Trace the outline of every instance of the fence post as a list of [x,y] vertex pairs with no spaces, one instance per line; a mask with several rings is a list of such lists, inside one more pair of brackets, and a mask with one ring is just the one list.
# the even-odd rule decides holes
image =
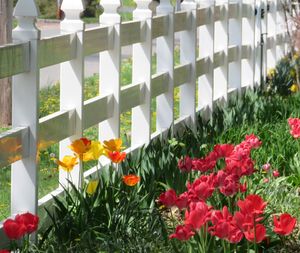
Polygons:
[[[63,0],[61,8],[65,14],[65,19],[60,24],[61,34],[74,33],[72,40],[73,45],[76,50],[76,58],[68,62],[62,63],[60,66],[60,110],[71,110],[75,109],[74,115],[75,119],[75,124],[74,135],[67,139],[60,142],[60,158],[66,155],[70,155],[72,153],[68,147],[72,141],[82,137],[83,133],[83,114],[82,112],[83,108],[84,94],[83,90],[84,86],[84,67],[83,44],[83,32],[85,28],[84,22],[80,20],[80,14],[84,9],[83,0]],[[59,180],[61,186],[68,187],[68,179],[77,187],[81,187],[83,178],[82,162],[78,162],[80,163],[74,167],[69,178],[69,174],[61,169],[59,173]]]
[[242,0],[234,0],[236,1],[231,1],[230,4],[237,4],[237,17],[235,18],[229,18],[228,24],[229,42],[229,47],[231,46],[235,46],[237,47],[237,51],[233,54],[237,53],[237,60],[233,61],[228,64],[228,85],[229,91],[232,90],[237,89],[240,93],[242,84],[246,84],[242,82],[242,76],[241,72],[242,64],[242,14],[243,3]]
[[214,61],[214,29],[215,25],[214,16],[214,0],[198,0],[199,7],[206,9],[206,16],[208,20],[206,24],[201,26],[198,28],[199,34],[198,36],[199,58],[200,59],[208,57],[209,62],[208,63],[208,71],[204,74],[199,76],[198,81],[198,110],[203,109],[201,108],[207,107],[207,109],[203,116],[207,121],[211,117],[213,109],[213,103],[214,67],[213,63]]
[[268,47],[267,54],[267,70],[271,68],[275,68],[276,64],[276,29],[277,31],[276,24],[277,5],[277,1],[275,0],[268,2],[268,7],[269,11],[267,13],[268,17],[267,28],[267,41],[269,41],[272,43],[269,48],[269,43],[267,43],[267,49]]
[[152,18],[153,14],[149,7],[151,0],[135,0],[137,7],[133,12],[133,20],[142,20],[141,28],[145,37],[141,43],[137,43],[133,45],[133,65],[132,82],[133,84],[145,82],[145,87],[143,92],[144,100],[143,104],[136,107],[132,109],[132,125],[131,146],[134,147],[144,143],[148,143],[150,139],[151,135],[151,79],[152,73],[151,69],[152,65]]
[[104,13],[100,17],[100,22],[101,26],[110,26],[110,42],[111,48],[108,50],[100,53],[100,57],[99,70],[100,80],[99,91],[101,95],[109,93],[113,95],[113,106],[108,109],[112,111],[111,112],[112,117],[99,124],[99,139],[102,141],[107,139],[116,138],[120,137],[120,84],[121,58],[120,29],[121,17],[116,10],[121,6],[120,0],[102,0],[101,3],[104,9]]
[[277,29],[277,34],[281,34],[280,35],[281,40],[279,46],[278,44],[276,54],[277,58],[277,61],[284,57],[285,51],[285,46],[284,48],[285,43],[284,41],[286,32],[285,34],[286,29],[284,16],[282,3],[280,0],[277,4],[277,24],[276,24],[278,31]]
[[268,33],[267,26],[268,21],[267,4],[267,0],[261,0],[261,8],[262,12],[261,25],[262,43],[261,55],[262,53],[261,74],[261,84],[264,84],[266,80],[267,72],[267,41]]
[[190,116],[190,126],[195,129],[196,117],[196,58],[197,36],[197,20],[196,13],[197,5],[194,0],[184,0],[181,5],[181,10],[187,10],[190,16],[190,30],[185,30],[180,33],[180,60],[181,64],[189,63],[191,64],[190,75],[190,81],[180,86],[180,117],[188,115]]
[[38,8],[34,0],[19,0],[14,10],[14,15],[18,21],[18,25],[13,31],[13,41],[30,41],[29,52],[30,64],[29,71],[13,77],[12,98],[12,127],[28,126],[28,143],[23,143],[25,157],[21,160],[12,164],[11,179],[11,215],[23,212],[37,213],[38,193],[38,131],[39,109],[39,78],[38,55],[38,41],[40,38],[40,32],[35,25],[36,18],[39,14]]
[[241,83],[250,87],[253,88],[255,84],[255,57],[256,59],[255,50],[255,1],[253,0],[248,0],[243,2],[246,10],[251,13],[249,18],[249,13],[247,13],[247,17],[242,18],[242,49],[243,51],[243,47],[250,47],[250,54],[247,53],[247,57],[246,58],[242,60],[242,79]]
[[158,15],[168,15],[168,35],[157,38],[156,46],[157,60],[157,73],[164,72],[169,72],[169,82],[164,85],[168,85],[168,91],[165,93],[157,97],[157,108],[156,129],[159,133],[173,125],[174,117],[174,59],[174,8],[169,0],[161,0],[156,10]]
[[216,0],[216,4],[220,9],[220,21],[215,22],[214,50],[218,55],[218,57],[215,55],[213,64],[218,62],[221,63],[219,67],[215,68],[214,73],[214,90],[213,92],[214,96],[214,100],[220,99],[226,102],[227,101],[228,83],[228,0]]
[[255,17],[255,66],[255,78],[254,76],[256,86],[261,85],[262,76],[263,72],[262,73],[263,67],[263,63],[262,59],[263,55],[262,34],[262,21],[261,17],[262,7],[262,1],[260,0],[256,0],[255,3],[256,16]]

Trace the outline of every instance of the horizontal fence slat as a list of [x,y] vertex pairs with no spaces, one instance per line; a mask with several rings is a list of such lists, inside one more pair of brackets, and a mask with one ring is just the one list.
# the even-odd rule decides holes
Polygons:
[[0,79],[3,78],[8,77],[25,72],[29,71],[29,42],[25,42],[27,43],[8,44],[3,46],[0,46]]
[[158,73],[154,75],[152,75],[151,88],[151,98],[154,98],[168,91],[169,76],[168,72],[164,72],[166,73]]
[[229,7],[228,7],[229,9],[228,18],[233,19],[237,19],[239,16],[238,3],[229,3]]
[[207,25],[210,24],[211,16],[212,14],[213,16],[211,9],[209,8],[198,8],[197,11],[197,26]]
[[242,59],[246,59],[251,57],[251,52],[252,48],[251,50],[251,45],[243,45],[242,48]]
[[19,127],[21,128],[15,128],[7,131],[0,134],[0,168],[7,166],[14,162],[18,161],[27,156],[28,146],[28,138],[29,140],[28,133],[28,128],[24,127]]
[[226,9],[224,5],[216,5],[214,9],[214,20],[215,22],[220,21],[221,21],[225,20],[226,16]]
[[214,55],[214,68],[216,68],[220,67],[225,64],[225,52],[223,51],[218,51],[220,52],[215,52]]
[[40,119],[39,122],[39,149],[44,149],[70,136],[74,135],[75,129],[75,113],[74,109],[69,111],[62,111],[56,112]]
[[76,40],[73,39],[75,35],[76,34],[68,34],[64,35],[60,35],[58,36],[41,39],[38,44],[39,55],[38,64],[40,68],[41,68],[61,63],[75,58],[76,56]]
[[191,74],[190,76],[191,70],[191,65],[192,64],[189,63],[185,64],[179,65],[174,68],[174,87],[177,87],[190,81]]
[[141,32],[144,30],[141,30],[141,21],[130,21],[121,24],[121,46],[125,46],[134,44],[135,43],[141,42],[141,38],[145,36],[141,36]]
[[230,46],[228,48],[228,62],[233,62],[238,60],[239,48],[238,46],[234,45]]
[[191,26],[191,16],[189,12],[183,11],[179,11],[181,12],[176,12],[174,16],[174,23],[175,21],[174,27],[174,31],[177,32],[186,30],[190,30]]
[[110,46],[112,46],[112,43],[109,43],[110,39],[109,27],[96,27],[98,28],[93,28],[85,30],[84,35],[84,44],[83,42],[84,48],[84,56],[85,56],[101,52],[110,49]]
[[242,17],[247,18],[252,18],[254,14],[252,8],[252,6],[246,3],[243,3],[242,8]]
[[113,100],[112,94],[108,94],[110,95],[99,96],[85,101],[84,104],[83,112],[84,118],[84,129],[86,129],[99,123],[111,117],[112,115],[112,109],[114,105]]
[[145,84],[143,83],[139,84],[133,84],[125,86],[121,88],[121,97],[120,102],[121,100],[120,107],[120,113],[126,112],[127,111],[143,103],[144,98],[143,97],[144,92],[143,91]]
[[209,72],[209,66],[212,64],[209,57],[204,57],[206,58],[200,58],[200,59],[198,58],[196,62],[196,73],[197,77],[198,77],[205,74]]
[[267,40],[267,49],[271,49],[275,47],[276,43],[275,38],[273,37],[268,37]]
[[161,16],[157,16],[153,17],[152,22],[152,39],[158,38],[158,37],[167,35],[168,33],[168,16],[163,15]]

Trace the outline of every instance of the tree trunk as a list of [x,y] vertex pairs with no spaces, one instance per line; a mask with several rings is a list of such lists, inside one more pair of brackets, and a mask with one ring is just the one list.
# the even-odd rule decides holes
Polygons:
[[[12,101],[12,94],[11,96],[12,91],[11,86],[11,78],[0,79],[0,125],[6,126],[11,125],[12,104],[11,99]],[[12,40],[12,18],[13,0],[0,0],[0,45],[10,43]]]

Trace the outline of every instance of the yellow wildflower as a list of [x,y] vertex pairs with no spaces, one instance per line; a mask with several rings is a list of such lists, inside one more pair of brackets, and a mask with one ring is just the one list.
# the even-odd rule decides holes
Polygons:
[[271,68],[271,70],[270,68],[267,74],[268,77],[271,78],[275,77],[276,73],[276,69],[275,68]]
[[87,186],[86,191],[89,195],[93,195],[95,192],[98,186],[99,182],[99,180],[93,180],[89,181],[89,182]]
[[293,84],[290,88],[290,90],[292,93],[296,93],[298,91],[298,87],[297,84]]

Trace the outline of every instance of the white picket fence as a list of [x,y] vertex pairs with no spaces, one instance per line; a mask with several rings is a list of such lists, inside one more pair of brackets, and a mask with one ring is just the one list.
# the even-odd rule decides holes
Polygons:
[[[245,87],[252,87],[260,84],[262,75],[280,59],[288,50],[283,11],[279,0],[237,0],[228,2],[228,0],[186,0],[181,3],[181,11],[176,13],[169,0],[161,0],[154,17],[148,5],[152,0],[136,0],[137,7],[133,12],[133,21],[122,22],[117,10],[121,4],[121,0],[102,0],[101,4],[105,11],[100,17],[100,26],[89,30],[80,19],[80,13],[85,9],[81,0],[64,0],[62,6],[66,17],[61,23],[61,35],[42,39],[35,25],[38,9],[34,0],[19,0],[14,11],[14,16],[18,19],[19,25],[13,32],[14,43],[0,47],[0,78],[13,76],[13,129],[0,135],[0,167],[11,164],[11,215],[27,211],[36,213],[39,206],[45,206],[51,202],[52,196],[62,193],[61,187],[38,201],[38,152],[40,147],[44,148],[55,143],[60,143],[60,157],[70,153],[67,147],[71,141],[82,136],[83,130],[95,125],[99,124],[99,140],[120,137],[120,113],[132,110],[131,146],[130,150],[136,149],[172,126],[177,126],[183,123],[193,126],[195,122],[195,114],[201,110],[212,113],[214,101],[222,99],[226,102],[229,94],[240,91]],[[59,63],[61,67],[60,86],[60,111],[39,119],[39,69]],[[84,56],[99,53],[100,96],[84,101],[83,91],[84,79]],[[133,45],[132,56],[132,84],[124,87],[120,85],[121,49],[128,45]],[[174,36],[175,32],[180,32],[180,65],[174,67]],[[174,91],[175,87],[180,87],[180,118],[174,121]],[[156,98],[157,103],[156,124],[156,133],[151,134],[151,98]],[[80,164],[72,172],[72,179],[78,186],[82,180],[82,172]],[[156,40],[156,52],[157,72],[151,73],[153,40]],[[66,174],[60,170],[59,181],[62,185],[66,184]],[[269,11],[261,18],[262,9],[266,10],[267,3]],[[96,169],[85,172],[84,176],[92,175]],[[265,39],[264,50],[261,45],[262,33]],[[196,96],[199,102],[196,109]]]

